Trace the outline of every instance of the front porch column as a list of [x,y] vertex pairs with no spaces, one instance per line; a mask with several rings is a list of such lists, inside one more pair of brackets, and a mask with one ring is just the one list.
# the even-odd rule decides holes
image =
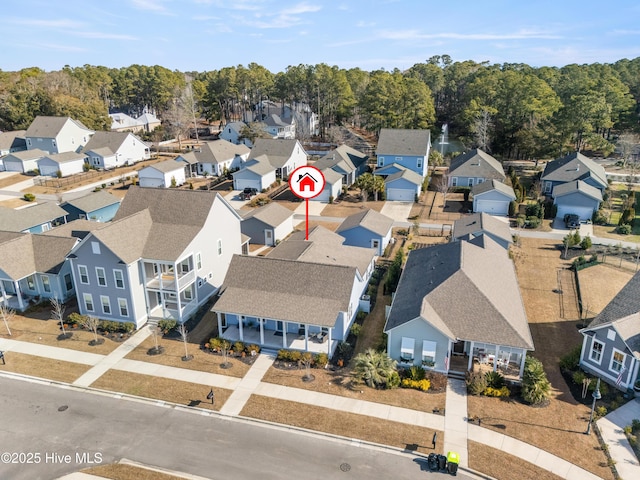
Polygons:
[[18,299],[19,308],[22,312],[24,309],[24,305],[22,297],[22,294],[18,281],[14,281],[14,288],[16,292],[17,299]]
[[261,345],[264,345],[264,319],[262,318],[258,318],[259,326],[260,337],[260,341]]
[[305,351],[308,351],[308,324],[304,324],[304,332],[305,336],[304,343],[304,347]]
[[499,345],[496,345],[495,353],[494,358],[493,367],[493,371],[496,372],[497,370],[498,355],[499,349]]
[[519,378],[522,379],[525,365],[525,363],[527,352],[526,350],[523,350],[519,372]]
[[7,307],[9,307],[8,303],[8,299],[6,293],[6,291],[4,287],[4,281],[2,280],[0,280],[0,292],[2,296],[4,303]]
[[287,335],[287,330],[288,322],[283,321],[283,334],[282,339],[283,337],[282,344],[283,348],[286,349],[287,347],[287,339],[286,341]]
[[472,368],[473,364],[473,361],[474,343],[472,340],[470,343],[470,348],[468,364],[467,369],[469,372]]
[[221,312],[216,312],[217,319],[218,331],[219,337],[222,337],[223,331],[222,327]]
[[240,341],[244,341],[243,334],[243,326],[244,316],[240,316],[239,321],[239,337]]
[[327,353],[330,358],[331,354],[331,350],[332,334],[332,329],[330,328],[328,328],[328,341],[327,346],[328,344]]
[[452,357],[453,357],[452,350],[452,343],[451,339],[448,339],[448,344],[445,362],[445,372],[446,374],[450,370]]
[[179,290],[176,295],[177,302],[177,306],[178,316],[177,320],[181,323],[183,317],[182,312],[182,307],[180,295],[180,294]]

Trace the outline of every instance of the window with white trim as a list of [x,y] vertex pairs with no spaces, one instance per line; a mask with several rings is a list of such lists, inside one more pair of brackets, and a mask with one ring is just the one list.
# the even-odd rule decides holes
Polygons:
[[607,339],[613,341],[615,341],[616,337],[616,333],[615,330],[611,329],[608,329],[607,332]]
[[413,362],[414,358],[415,340],[414,338],[406,337],[402,337],[400,358],[402,362]]
[[196,266],[199,271],[202,267],[202,257],[201,253],[197,253],[196,256]]
[[49,277],[45,275],[42,275],[41,279],[42,281],[44,292],[50,293],[51,292],[51,288],[50,281]]
[[64,275],[64,277],[65,287],[66,291],[71,291],[73,288],[72,277],[70,273],[68,273]]
[[417,160],[417,168],[422,168],[423,160],[423,158],[422,157],[418,157]]
[[105,314],[109,314],[110,316],[111,312],[110,301],[108,296],[100,296],[101,301],[102,311]]
[[452,177],[451,183],[452,187],[456,187],[458,183],[458,178],[456,177]]
[[385,161],[384,157],[378,157],[378,166],[384,166],[384,159]]
[[123,298],[118,298],[118,303],[120,314],[120,316],[124,317],[128,317],[128,307],[127,300]]
[[600,364],[602,360],[602,355],[604,348],[604,344],[593,338],[592,343],[591,350],[589,355],[589,359],[594,362]]
[[82,284],[89,284],[88,270],[86,266],[82,265],[78,265],[78,270],[80,282]]
[[612,371],[618,373],[622,370],[624,364],[625,358],[625,354],[622,352],[614,348],[609,368]]
[[545,181],[544,184],[544,193],[551,193],[552,189],[552,182],[548,181]]
[[474,185],[474,178],[469,178],[468,181],[468,186],[470,186],[470,187]]
[[95,254],[99,255],[101,252],[100,246],[99,242],[93,241],[92,240],[91,245],[93,254]]
[[424,340],[422,350],[422,365],[432,367],[435,365],[436,353],[436,349],[437,345],[436,342]]
[[30,276],[26,277],[27,288],[32,291],[35,291],[36,289],[35,276],[33,275],[28,275]]
[[92,295],[88,293],[84,293],[83,295],[83,299],[85,308],[85,310],[89,312],[93,312],[94,311],[94,307]]
[[123,272],[122,270],[114,269],[113,274],[114,272],[114,279],[115,287],[119,289],[124,289],[124,279]]
[[107,286],[106,276],[105,269],[102,267],[96,267],[96,271],[97,281],[99,286]]

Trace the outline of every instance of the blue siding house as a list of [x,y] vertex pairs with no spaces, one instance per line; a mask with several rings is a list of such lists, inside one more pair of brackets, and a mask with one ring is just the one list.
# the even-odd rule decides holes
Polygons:
[[384,128],[380,130],[379,139],[376,151],[377,157],[377,166],[382,167],[396,163],[425,177],[427,173],[428,165],[428,160],[431,144],[429,130],[393,129]]
[[366,248],[374,248],[378,256],[383,255],[391,237],[393,223],[392,219],[371,209],[367,209],[345,218],[335,232],[345,238],[344,245],[354,246]]
[[596,163],[591,159],[578,152],[574,152],[564,157],[556,159],[547,163],[543,172],[541,179],[543,187],[543,193],[551,196],[556,186],[575,181],[580,180],[591,186],[603,191],[607,188],[608,184],[604,167]]
[[56,226],[66,223],[66,218],[67,212],[51,201],[19,209],[13,209],[0,206],[0,225],[3,230],[8,231],[30,233],[41,233],[47,231]]
[[84,219],[102,222],[108,222],[114,217],[120,205],[120,200],[109,192],[102,190],[68,201],[60,205],[68,213],[67,220],[71,221],[79,219]]

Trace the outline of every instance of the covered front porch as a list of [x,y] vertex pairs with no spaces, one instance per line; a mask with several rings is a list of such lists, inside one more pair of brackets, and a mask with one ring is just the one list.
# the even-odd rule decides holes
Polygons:
[[524,365],[526,357],[526,350],[520,348],[469,341],[451,342],[450,353],[449,372],[464,373],[468,371],[479,371],[483,372],[492,371],[496,371],[502,374],[506,379],[514,381],[520,381],[524,370]]
[[218,329],[221,337],[231,342],[238,341],[259,345],[263,348],[279,350],[280,349],[291,349],[316,353],[326,353],[330,358],[337,345],[338,340],[332,338],[332,329],[327,327],[267,319],[252,319],[243,318],[237,322],[228,322],[225,315],[217,311]]

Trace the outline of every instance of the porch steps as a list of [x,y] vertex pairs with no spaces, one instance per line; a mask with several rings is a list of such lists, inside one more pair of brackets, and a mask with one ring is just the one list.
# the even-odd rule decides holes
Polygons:
[[450,378],[463,380],[464,382],[465,378],[465,372],[449,370],[447,376]]

